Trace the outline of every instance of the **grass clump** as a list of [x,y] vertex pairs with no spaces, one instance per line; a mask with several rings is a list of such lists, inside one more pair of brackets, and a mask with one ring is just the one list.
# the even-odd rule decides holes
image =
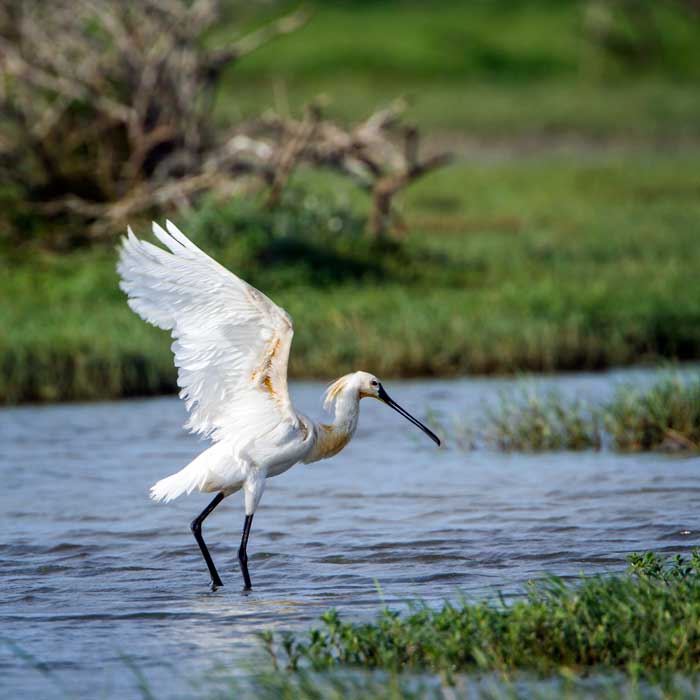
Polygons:
[[267,209],[257,197],[237,197],[224,201],[209,200],[193,213],[183,227],[206,250],[216,250],[224,263],[228,264],[253,285],[278,288],[295,284],[326,285],[337,282],[376,278],[383,270],[378,243],[364,235],[364,221],[348,207],[331,200],[320,199],[301,190],[284,193],[278,208]]
[[191,215],[183,226],[204,249],[215,252],[218,258],[250,283],[269,291],[304,286],[319,288],[342,284],[375,283],[390,281],[404,283],[429,282],[438,274],[458,282],[464,282],[464,271],[446,256],[415,241],[409,242],[385,236],[371,236],[367,234],[365,217],[360,215],[347,197],[333,192],[320,196],[309,191],[308,187],[296,186],[283,193],[280,203],[273,209],[267,208],[259,197],[236,197],[225,201],[209,200]]
[[700,451],[700,377],[684,378],[679,374],[669,374],[661,378],[647,389],[624,385],[617,388],[611,400],[598,407],[593,407],[578,399],[567,400],[556,391],[538,392],[534,386],[522,388],[514,397],[502,395],[499,404],[487,411],[483,430],[485,442],[503,451],[540,451],[600,449],[604,442],[620,452],[659,451]]
[[510,605],[493,602],[446,604],[439,610],[417,605],[406,616],[385,608],[373,623],[344,622],[336,611],[330,609],[322,618],[323,625],[303,634],[289,633],[280,639],[267,634],[266,644],[275,666],[292,668],[309,667],[316,671],[344,666],[387,669],[393,671],[435,671],[450,674],[473,671],[506,673],[524,671],[545,675],[560,673],[564,668],[572,672],[617,670],[629,676],[654,678],[677,673],[700,673],[700,556],[696,550],[688,560],[680,557],[667,562],[652,554],[633,556],[626,575],[590,577],[574,585],[554,578],[532,585],[525,598]]
[[667,680],[661,685],[653,683],[640,683],[632,679],[617,676],[573,677],[562,674],[552,678],[541,679],[522,674],[511,677],[489,674],[455,677],[449,685],[442,676],[434,674],[419,674],[343,668],[316,672],[301,670],[294,673],[276,672],[256,675],[243,681],[237,680],[232,683],[230,697],[260,700],[379,700],[698,700],[698,684],[694,679],[676,678]]
[[606,410],[606,425],[616,448],[623,451],[642,451],[658,449],[679,450],[700,450],[700,376],[684,381],[679,375],[666,377],[648,389],[641,389],[630,386],[620,388]]
[[488,412],[487,419],[489,426],[486,435],[487,441],[503,451],[533,451],[601,449],[601,431],[597,412],[581,400],[566,401],[558,391],[551,390],[543,394],[539,393],[532,387],[526,387],[513,398],[502,393],[499,405]]

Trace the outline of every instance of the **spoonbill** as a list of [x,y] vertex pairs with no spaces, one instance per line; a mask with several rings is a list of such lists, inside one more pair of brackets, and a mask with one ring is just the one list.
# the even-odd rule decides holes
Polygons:
[[202,535],[202,523],[225,497],[243,489],[245,516],[238,557],[246,591],[252,588],[247,562],[247,548],[252,522],[268,477],[278,476],[299,462],[310,463],[337,455],[348,443],[357,429],[360,399],[375,397],[398,412],[440,445],[437,435],[390,398],[377,377],[365,371],[352,372],[334,381],[326,390],[324,407],[335,415],[332,424],[316,423],[293,409],[288,390],[287,367],[293,332],[291,316],[262,293],[215,261],[187,238],[173,223],[166,221],[167,231],[154,222],[153,233],[166,249],[138,239],[130,228],[120,244],[118,268],[122,290],[127,294],[129,307],[149,323],[171,332],[180,393],[190,414],[186,428],[211,438],[214,443],[181,470],[155,483],[150,490],[152,500],[167,502],[196,490],[217,494],[190,525],[212,578],[212,591],[223,585]]

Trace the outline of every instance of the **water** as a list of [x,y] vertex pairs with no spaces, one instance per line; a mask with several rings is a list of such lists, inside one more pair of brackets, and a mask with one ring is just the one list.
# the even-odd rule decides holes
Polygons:
[[[0,546],[0,696],[9,698],[34,693],[36,697],[139,697],[139,673],[159,697],[193,697],[188,682],[198,682],[217,665],[235,673],[257,648],[256,631],[306,627],[331,605],[352,619],[369,618],[383,602],[397,607],[416,597],[437,605],[446,598],[518,593],[527,580],[548,572],[567,577],[620,569],[630,551],[683,552],[697,543],[700,460],[654,454],[623,456],[606,453],[524,455],[436,448],[424,435],[380,403],[365,400],[356,440],[332,461],[297,467],[269,482],[254,523],[249,552],[254,591],[245,596],[235,556],[243,517],[240,493],[225,501],[205,524],[204,533],[226,586],[214,593],[208,591],[208,573],[187,525],[211,498],[200,493],[164,506],[147,500],[148,485],[185,464],[207,445],[181,431],[185,410],[175,398],[0,410],[2,531]],[[389,382],[387,388],[400,403],[422,416],[427,406],[450,415],[477,416],[485,404],[515,385],[509,380]],[[648,383],[651,374],[640,372],[566,376],[544,379],[571,394],[602,401],[620,378]],[[319,417],[321,383],[297,383],[291,387],[296,406],[308,415]]]

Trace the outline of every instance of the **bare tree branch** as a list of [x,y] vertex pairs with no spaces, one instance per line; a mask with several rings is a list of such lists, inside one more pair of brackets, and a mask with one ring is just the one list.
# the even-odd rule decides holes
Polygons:
[[405,103],[400,99],[350,128],[324,118],[320,102],[309,106],[300,120],[268,113],[224,131],[213,122],[212,109],[218,76],[225,67],[278,37],[299,29],[309,18],[307,10],[297,10],[235,40],[229,45],[213,50],[205,48],[201,35],[221,20],[221,0],[144,0],[138,3],[101,0],[4,0],[0,12],[0,171],[24,188],[27,200],[46,216],[69,216],[93,237],[107,236],[133,214],[163,207],[189,208],[203,192],[214,191],[227,196],[243,187],[267,188],[267,206],[277,205],[295,169],[304,164],[341,173],[370,194],[372,206],[368,231],[383,236],[397,219],[394,196],[413,181],[447,162],[445,154],[419,160],[419,131],[400,126]]

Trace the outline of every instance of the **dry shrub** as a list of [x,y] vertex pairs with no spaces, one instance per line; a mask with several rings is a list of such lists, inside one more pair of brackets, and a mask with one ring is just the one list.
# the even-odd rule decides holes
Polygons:
[[300,121],[269,115],[225,128],[217,126],[212,116],[217,84],[223,70],[277,36],[296,30],[306,19],[302,11],[287,15],[222,47],[208,48],[202,38],[222,17],[222,3],[215,0],[145,0],[141,2],[111,2],[107,0],[6,0],[0,8],[0,178],[20,190],[20,199],[49,220],[77,222],[88,237],[109,235],[135,214],[166,207],[188,208],[206,190],[226,196],[252,184],[269,188],[268,206],[275,206],[294,168],[303,163],[336,170],[352,178],[371,193],[372,207],[368,228],[380,235],[394,222],[393,195],[411,182],[448,161],[443,153],[421,161],[418,155],[418,131],[400,126],[397,104],[348,129],[324,119],[320,106],[311,106]]

